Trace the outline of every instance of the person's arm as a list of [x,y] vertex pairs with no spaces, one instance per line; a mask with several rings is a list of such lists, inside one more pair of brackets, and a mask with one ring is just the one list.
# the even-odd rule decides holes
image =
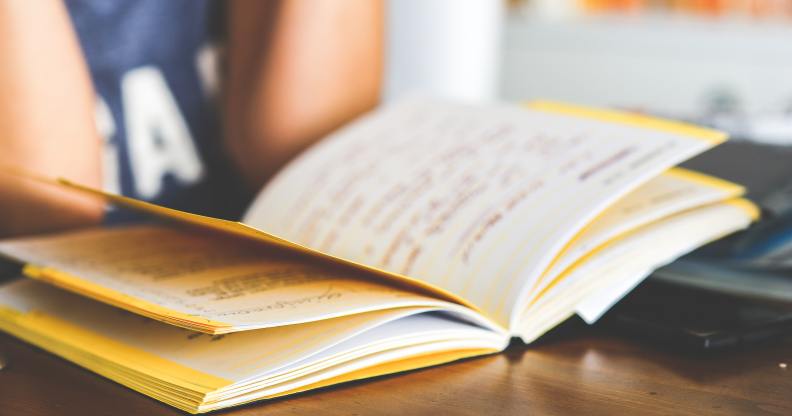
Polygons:
[[383,0],[287,0],[259,2],[238,0],[228,3],[228,65],[225,82],[225,125],[227,149],[252,187],[259,187],[287,161],[313,142],[358,115],[378,104],[383,64]]
[[[64,177],[92,186],[98,186],[100,179],[99,139],[94,120],[95,99],[88,72],[66,9],[61,0],[9,0],[0,2],[0,168],[14,167],[50,177]],[[57,230],[96,223],[102,219],[103,207],[99,202],[48,186],[17,178],[0,171],[0,237]]]

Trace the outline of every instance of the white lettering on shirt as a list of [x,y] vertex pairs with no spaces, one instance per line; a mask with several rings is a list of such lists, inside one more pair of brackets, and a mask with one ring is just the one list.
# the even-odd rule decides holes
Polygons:
[[121,193],[119,165],[118,159],[119,155],[117,144],[114,138],[116,131],[116,125],[108,106],[102,97],[97,96],[95,112],[95,117],[97,130],[103,141],[102,146],[102,179],[103,189],[107,192],[117,194]]
[[161,72],[152,67],[142,67],[128,72],[122,77],[121,88],[131,168],[135,181],[135,188],[138,195],[145,199],[152,199],[158,196],[161,191],[164,177],[169,174],[182,184],[189,185],[198,182],[204,174],[204,168],[200,159],[192,137]]

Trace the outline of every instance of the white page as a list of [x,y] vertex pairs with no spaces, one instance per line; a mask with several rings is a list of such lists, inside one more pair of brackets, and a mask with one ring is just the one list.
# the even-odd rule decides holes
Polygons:
[[636,275],[645,277],[646,271],[659,267],[708,242],[749,226],[755,213],[747,202],[734,203],[724,202],[709,205],[684,212],[658,222],[650,224],[620,239],[611,242],[602,250],[573,269],[565,272],[565,276],[534,302],[522,311],[523,317],[520,323],[520,334],[526,342],[530,342],[575,312],[577,305],[589,296],[611,285],[635,279]]
[[582,300],[576,307],[575,311],[587,324],[594,324],[611,308],[629,293],[651,274],[651,270],[647,270],[643,272],[637,272],[625,279],[616,282],[603,288]]
[[592,118],[507,106],[474,107],[413,99],[382,109],[335,133],[290,164],[261,193],[243,219],[247,224],[330,254],[410,276],[441,287],[470,300],[502,325],[508,325],[515,306],[564,243],[601,210],[630,190],[673,165],[711,146],[722,137],[709,131],[704,139],[681,133],[603,121]]
[[590,223],[561,251],[551,265],[544,273],[530,293],[531,297],[535,296],[570,266],[608,241],[641,226],[688,209],[740,196],[745,190],[740,186],[684,169],[674,168],[645,183],[616,202]]
[[[416,311],[411,314],[407,314],[397,319],[392,319],[370,327],[345,340],[286,366],[265,372],[261,372],[239,383],[237,387],[212,395],[213,399],[235,395],[244,390],[252,391],[267,387],[278,386],[283,391],[294,387],[284,386],[286,382],[311,374],[316,373],[345,362],[351,362],[361,357],[384,351],[394,350],[432,343],[445,343],[460,341],[473,342],[476,349],[489,349],[493,352],[505,349],[511,337],[471,325],[444,314],[430,311],[422,312]],[[454,351],[453,347],[446,351]]]

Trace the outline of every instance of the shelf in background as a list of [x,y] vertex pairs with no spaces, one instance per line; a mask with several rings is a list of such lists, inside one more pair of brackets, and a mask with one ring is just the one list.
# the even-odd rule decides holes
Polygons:
[[792,23],[782,20],[765,22],[731,19],[713,19],[659,15],[637,16],[582,16],[559,19],[542,18],[514,13],[506,20],[503,44],[504,48],[501,85],[502,97],[513,100],[539,97],[602,105],[644,109],[671,115],[699,115],[715,100],[728,97],[739,110],[749,114],[783,111],[792,107]]

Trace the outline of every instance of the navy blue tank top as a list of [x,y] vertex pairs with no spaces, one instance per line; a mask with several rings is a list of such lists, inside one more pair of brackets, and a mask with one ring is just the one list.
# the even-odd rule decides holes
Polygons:
[[[214,100],[218,86],[217,60],[219,3],[208,0],[166,0],[104,1],[67,0],[67,5],[89,67],[97,96],[97,126],[105,141],[103,166],[105,188],[110,191],[187,211],[228,218],[239,217],[244,202],[241,181],[233,175],[222,148],[219,125]],[[135,214],[124,210],[113,210],[108,213],[108,222],[122,222],[138,218]]]

